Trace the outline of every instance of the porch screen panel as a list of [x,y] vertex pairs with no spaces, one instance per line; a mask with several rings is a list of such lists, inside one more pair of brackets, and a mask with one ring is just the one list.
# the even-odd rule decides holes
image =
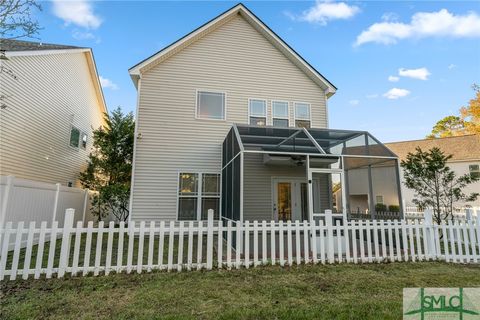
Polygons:
[[346,200],[347,214],[364,215],[366,219],[371,213],[370,209],[369,180],[369,172],[368,167],[371,161],[367,158],[345,157],[344,160],[344,164]]
[[383,216],[383,218],[391,218],[400,217],[400,199],[398,189],[397,172],[398,168],[395,160],[391,160],[385,161],[378,161],[371,165],[371,172],[373,192],[373,198],[375,202],[375,212],[380,219]]
[[232,219],[236,221],[240,220],[240,210],[241,202],[240,198],[241,190],[241,158],[242,157],[238,156],[234,159],[233,163],[232,176],[233,176],[232,191],[232,213],[233,217]]

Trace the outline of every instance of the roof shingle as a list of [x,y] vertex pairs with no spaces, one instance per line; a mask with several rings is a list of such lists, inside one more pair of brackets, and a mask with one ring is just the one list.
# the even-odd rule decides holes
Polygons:
[[0,50],[8,52],[9,51],[28,51],[49,50],[53,50],[76,49],[82,49],[82,47],[73,46],[67,45],[51,44],[47,43],[18,40],[4,39],[0,38]]

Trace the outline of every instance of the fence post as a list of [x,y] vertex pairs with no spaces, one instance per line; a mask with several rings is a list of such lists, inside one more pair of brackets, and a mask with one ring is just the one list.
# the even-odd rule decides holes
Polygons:
[[71,208],[66,209],[64,222],[62,239],[60,256],[58,276],[60,279],[64,276],[68,263],[69,252],[70,246],[70,237],[71,231],[73,227],[74,218],[74,214],[75,210]]
[[426,255],[431,257],[432,259],[436,259],[436,254],[434,236],[433,227],[434,229],[432,214],[432,210],[427,208],[424,212],[424,226],[426,229],[427,242]]
[[82,222],[85,223],[86,212],[88,203],[89,194],[89,190],[88,188],[84,190],[84,200],[83,209]]
[[333,227],[333,223],[332,210],[325,210],[325,222],[327,230],[327,254],[329,262],[330,263],[334,263],[334,248]]
[[208,213],[207,234],[207,267],[206,265],[207,270],[211,270],[212,268],[213,254],[213,222],[214,210],[212,209],[208,209]]
[[56,212],[57,210],[59,197],[61,184],[59,183],[57,183],[56,186],[56,191],[53,208],[52,221],[52,225],[56,218]]
[[0,229],[4,229],[4,224],[5,224],[8,201],[10,197],[11,190],[13,186],[14,179],[15,177],[11,175],[9,175],[8,177],[7,175],[7,180],[5,188],[4,193],[2,196],[2,203],[0,215]]

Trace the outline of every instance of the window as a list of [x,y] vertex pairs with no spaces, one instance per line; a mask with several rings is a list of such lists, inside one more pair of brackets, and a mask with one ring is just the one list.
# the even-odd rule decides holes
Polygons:
[[87,144],[87,134],[84,132],[82,132],[81,135],[81,145],[82,149],[86,150]]
[[178,202],[178,220],[208,220],[208,209],[214,209],[214,219],[219,219],[220,201],[220,174],[206,173],[179,173],[179,179]]
[[311,124],[310,115],[310,104],[304,103],[295,103],[295,126],[298,127],[310,128]]
[[250,125],[266,126],[266,100],[253,99],[249,99],[249,121]]
[[68,181],[67,183],[67,187],[73,187],[73,182],[72,181]]
[[197,118],[221,120],[225,120],[225,93],[216,92],[198,91],[197,94],[197,110],[196,112]]
[[77,148],[79,147],[80,131],[78,128],[72,126],[71,129],[70,136],[70,140],[69,145],[72,147]]
[[384,200],[383,195],[377,195],[376,198],[376,204],[384,204]]
[[289,106],[288,102],[274,101],[272,101],[273,126],[278,127],[288,127],[289,125]]
[[472,165],[469,165],[469,172],[471,177],[474,178],[480,178],[480,165],[476,164]]

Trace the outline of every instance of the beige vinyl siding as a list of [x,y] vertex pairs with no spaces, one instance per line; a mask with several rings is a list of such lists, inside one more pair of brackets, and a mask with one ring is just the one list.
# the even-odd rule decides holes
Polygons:
[[[92,128],[98,128],[103,122],[102,107],[96,93],[85,53],[80,52],[42,55],[18,56],[9,57],[9,61],[2,61],[3,67],[11,70],[17,77],[17,81],[4,72],[0,73],[1,93],[9,97],[3,102],[8,106],[0,112],[0,175],[13,175],[20,178],[44,182],[66,185],[68,181],[76,182],[79,172],[85,167],[88,154],[92,145]],[[71,124],[88,135],[86,150],[73,148],[69,146]]]
[[[267,99],[267,114],[271,115],[271,100],[290,101],[291,122],[293,119],[293,100],[311,103],[312,123],[313,127],[326,127],[325,92],[309,78],[239,15],[231,20],[143,74],[140,81],[137,131],[143,137],[136,140],[136,151],[132,199],[132,218],[137,220],[150,219],[175,219],[177,204],[177,176],[179,171],[198,170],[221,172],[221,144],[232,123],[248,123],[248,98]],[[196,90],[202,89],[226,92],[226,121],[195,119]]]

